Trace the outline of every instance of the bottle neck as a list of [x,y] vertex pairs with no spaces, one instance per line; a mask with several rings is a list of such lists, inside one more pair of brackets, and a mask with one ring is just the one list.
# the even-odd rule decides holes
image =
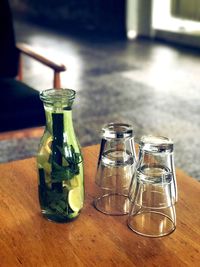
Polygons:
[[72,111],[71,107],[63,109],[64,108],[57,108],[54,106],[44,106],[46,119],[46,130],[49,131],[52,136],[56,128],[58,131],[62,131],[64,133],[72,128],[73,128],[72,117]]

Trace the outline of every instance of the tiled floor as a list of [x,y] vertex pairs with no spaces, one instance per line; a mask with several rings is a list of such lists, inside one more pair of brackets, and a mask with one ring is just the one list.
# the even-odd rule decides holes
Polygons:
[[[170,137],[175,141],[175,152],[176,166],[183,168],[188,174],[200,179],[200,114],[200,51],[189,48],[178,47],[167,44],[146,40],[129,41],[121,40],[112,40],[101,38],[73,36],[27,24],[16,22],[15,26],[18,41],[24,41],[36,47],[45,54],[67,65],[68,71],[62,74],[62,86],[77,89],[77,97],[73,109],[74,122],[78,137],[82,145],[94,144],[100,141],[100,129],[103,124],[112,121],[123,121],[134,124],[136,141],[144,134],[158,134]],[[26,58],[25,63],[26,69],[24,76],[25,80],[40,90],[52,87],[52,72],[45,67],[35,62],[29,62]]]

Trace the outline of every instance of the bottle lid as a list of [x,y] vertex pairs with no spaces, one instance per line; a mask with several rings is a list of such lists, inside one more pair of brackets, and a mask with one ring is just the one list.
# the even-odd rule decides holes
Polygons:
[[133,127],[131,125],[124,123],[108,123],[110,124],[106,124],[102,129],[102,137],[105,139],[116,139],[129,138],[133,137]]
[[140,145],[140,149],[144,150],[148,152],[156,153],[169,152],[173,152],[173,141],[170,139],[166,137],[161,136],[145,135],[147,136],[142,136],[139,145]]

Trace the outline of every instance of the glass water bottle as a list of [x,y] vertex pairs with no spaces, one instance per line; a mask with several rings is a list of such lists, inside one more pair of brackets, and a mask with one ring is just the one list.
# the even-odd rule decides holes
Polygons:
[[42,214],[50,220],[60,222],[66,222],[72,220],[78,216],[83,206],[84,198],[83,162],[79,144],[74,131],[72,117],[72,105],[75,98],[75,91],[70,89],[50,89],[41,92],[40,97],[43,102],[46,118],[46,125],[45,130],[40,142],[37,158],[38,173],[39,179],[39,198]]

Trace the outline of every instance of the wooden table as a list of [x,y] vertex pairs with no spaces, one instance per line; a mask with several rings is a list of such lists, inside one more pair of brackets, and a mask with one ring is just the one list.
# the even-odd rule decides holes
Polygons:
[[95,187],[94,180],[99,146],[91,146],[83,149],[85,164],[85,179],[86,197],[84,209],[78,219],[73,222],[64,224],[54,223],[43,218],[41,214],[38,201],[36,165],[34,158],[3,164],[0,165],[0,267],[25,266],[110,266],[171,266],[200,266],[200,183],[187,175],[180,170],[177,170],[177,177],[179,192],[179,201],[177,205],[177,228],[175,232],[167,237],[159,238],[148,238],[137,235],[128,228],[126,222],[128,216],[111,216],[105,215],[95,210],[92,204],[95,193]]

